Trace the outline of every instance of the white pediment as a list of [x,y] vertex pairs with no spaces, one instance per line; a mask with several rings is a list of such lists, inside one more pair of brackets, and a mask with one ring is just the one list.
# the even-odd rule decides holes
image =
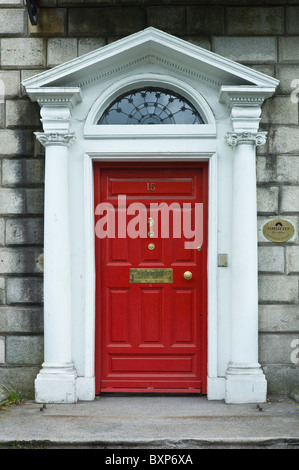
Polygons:
[[30,96],[30,91],[42,88],[78,88],[83,89],[105,80],[109,80],[113,76],[136,70],[141,67],[152,64],[161,68],[177,74],[188,76],[218,90],[224,86],[252,86],[276,88],[279,82],[275,79],[245,66],[206,50],[198,46],[151,27],[129,36],[37,75],[23,81],[24,86]]

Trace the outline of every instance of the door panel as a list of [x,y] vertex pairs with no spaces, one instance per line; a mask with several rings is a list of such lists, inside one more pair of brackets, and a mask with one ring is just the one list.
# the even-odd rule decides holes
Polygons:
[[178,344],[182,345],[184,343],[193,343],[195,346],[194,327],[194,313],[195,309],[194,300],[195,289],[173,289],[172,300],[173,324],[172,326],[173,330],[172,345],[174,346]]
[[139,346],[162,345],[162,323],[163,301],[163,288],[143,288],[141,287],[139,291],[140,301],[140,335]]
[[[107,164],[95,164],[95,205],[108,202],[115,211],[115,238],[96,238],[96,392],[113,391],[163,391],[206,392],[207,360],[206,356],[207,282],[206,268],[207,252],[207,201],[208,197],[207,176],[207,164],[176,164],[169,168],[164,164],[134,166],[121,164],[114,168]],[[161,213],[154,217],[154,224],[151,229],[155,236],[150,238],[148,220],[151,215],[150,206],[154,204],[190,204],[192,215],[196,203],[204,203],[204,235],[201,250],[186,249],[183,229],[181,238],[177,238],[177,233],[173,226],[174,212],[169,211],[169,237],[161,228]],[[158,271],[142,272],[143,280],[138,283],[140,272],[132,274],[132,269],[170,269],[173,277],[166,275],[167,282],[162,282]],[[132,210],[130,214],[125,214],[125,208],[118,209],[118,196],[126,196],[126,208],[133,203],[141,203],[143,208],[140,212]],[[133,238],[125,234],[123,229],[124,219],[128,227],[134,227],[141,236]],[[192,271],[192,279],[188,280],[184,278],[185,271]],[[96,215],[95,222],[101,217]]]
[[130,332],[129,324],[130,294],[129,289],[109,289],[108,298],[108,315],[109,323],[107,326],[108,330],[110,333],[108,338],[110,343],[106,343],[112,345],[116,343],[124,343],[129,344],[129,330]]

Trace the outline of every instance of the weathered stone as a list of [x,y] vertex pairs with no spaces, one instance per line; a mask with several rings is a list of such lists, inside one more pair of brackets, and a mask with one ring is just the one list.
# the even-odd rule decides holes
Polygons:
[[279,189],[278,187],[262,188],[262,187],[257,189],[257,208],[259,213],[278,213],[278,197]]
[[8,7],[12,7],[23,6],[23,0],[1,0],[1,5]]
[[11,389],[16,390],[21,392],[24,397],[34,399],[34,381],[40,369],[40,365],[36,366],[24,366],[18,367],[14,365],[11,367],[7,366],[0,369],[1,378],[1,382],[7,386],[11,391]]
[[257,178],[257,183],[274,182],[276,182],[277,164],[277,158],[273,158],[273,156],[272,156],[266,155],[268,156],[258,156],[256,160]]
[[25,9],[0,9],[0,36],[21,35],[25,35],[27,31],[26,30],[26,25],[27,13]]
[[40,159],[3,159],[2,166],[2,187],[20,186],[36,184],[42,184],[44,181],[44,160]]
[[257,160],[257,179],[258,183],[272,183],[270,182],[280,183],[299,184],[299,157],[293,156],[284,155],[275,157],[271,156],[259,156]]
[[158,6],[156,7],[149,7],[147,14],[147,18],[148,26],[153,26],[164,31],[174,34],[180,35],[185,34],[185,26],[186,22],[185,13],[185,8],[180,6],[176,7],[172,7],[168,6],[162,7]]
[[44,270],[44,253],[40,253],[36,260],[36,263],[37,269],[39,272],[43,272]]
[[3,246],[5,243],[5,219],[1,218],[0,219],[0,246]]
[[269,149],[270,153],[275,154],[280,154],[293,153],[298,155],[299,141],[299,137],[298,126],[294,127],[282,126],[273,126],[269,133]]
[[0,274],[29,274],[39,272],[41,271],[38,267],[38,259],[41,253],[41,248],[29,248],[25,247],[11,248],[5,248],[1,247],[0,250]]
[[6,222],[6,237],[5,242],[7,246],[14,245],[27,245],[43,244],[43,219],[39,218],[9,218]]
[[7,304],[27,304],[25,303],[39,304],[43,302],[43,280],[40,278],[32,278],[23,277],[19,278],[7,278]]
[[39,0],[39,5],[41,8],[44,7],[55,7],[57,4],[57,0]]
[[43,360],[43,336],[7,336],[6,341],[6,362],[9,364],[26,364],[30,365],[37,364],[41,364]]
[[[21,82],[26,79],[38,74],[41,73],[41,70],[37,69],[23,69],[25,70],[21,70]],[[21,96],[28,98],[27,92],[21,83]]]
[[43,311],[41,307],[28,307],[2,306],[0,309],[0,331],[5,334],[28,333],[43,333]]
[[1,58],[2,66],[18,67],[29,68],[41,66],[41,67],[45,65],[45,41],[41,38],[3,38],[1,41]]
[[298,124],[298,106],[295,106],[290,99],[290,97],[279,96],[265,101],[262,110],[262,116],[261,123],[274,124],[285,124],[283,125],[292,124]]
[[187,29],[186,33],[189,34],[205,35],[224,34],[224,8],[219,6],[191,6],[187,8]]
[[243,63],[276,63],[277,59],[276,42],[276,38],[267,36],[263,37],[237,37],[219,36],[213,38],[212,49],[216,53],[233,60]]
[[0,100],[0,128],[4,128],[5,126],[5,107],[4,103],[1,103],[1,98]]
[[43,214],[44,210],[44,193],[42,189],[30,189],[26,190],[26,210],[27,214]]
[[287,22],[286,29],[287,33],[292,34],[294,34],[299,33],[299,7],[292,6],[291,8],[291,6],[287,8],[286,13],[286,24]]
[[274,65],[266,64],[251,64],[250,67],[251,68],[257,71],[265,74],[272,77],[275,77],[275,69]]
[[273,7],[263,7],[257,8],[253,7],[227,8],[226,14],[227,20],[227,33],[230,35],[234,34],[239,35],[252,35],[275,34],[282,34],[284,31],[284,9],[280,7],[271,6]]
[[[277,66],[277,77],[280,82],[278,90],[281,93],[289,94],[293,92],[295,98],[298,93],[296,95],[296,91],[299,87],[299,84],[297,80],[299,79],[299,67],[298,63],[293,65],[281,65]],[[289,99],[293,98],[289,95]],[[298,102],[293,104],[295,105],[299,102]]]
[[28,189],[26,190],[22,189],[0,188],[0,214],[10,215],[17,214],[42,214],[44,205],[43,194],[43,189]]
[[278,364],[273,364],[262,364],[264,373],[265,373],[267,380],[267,390],[268,394],[277,395],[285,395],[289,393],[294,387],[298,386],[299,380],[299,369],[298,365]]
[[40,109],[38,104],[27,100],[6,100],[6,128],[21,127],[31,127],[36,128],[41,125],[40,118]]
[[0,214],[22,214],[24,210],[25,206],[25,190],[6,189],[0,188]]
[[128,34],[142,30],[145,26],[145,16],[141,8],[135,7],[129,7],[125,8],[113,7],[113,11],[111,8],[71,8],[69,11],[69,36],[102,36],[108,34],[114,34],[121,35]]
[[[113,0],[57,0],[59,6],[82,6],[80,5],[86,6],[105,5],[113,3]],[[134,0],[134,3],[136,3],[136,0]],[[50,0],[46,0],[44,1],[48,1]]]
[[206,37],[191,36],[187,36],[183,39],[202,48],[209,50],[211,50],[211,43],[210,38]]
[[105,45],[106,43],[105,39],[103,38],[81,38],[79,39],[78,48],[78,56],[88,53],[97,49]]
[[[5,363],[5,338],[4,336],[0,336],[0,363]],[[2,389],[4,388],[0,385],[0,404],[6,397],[6,393],[4,392],[8,392],[7,391]],[[3,395],[4,394],[4,397]]]
[[290,399],[291,398],[298,403],[299,403],[299,388],[298,386],[294,388],[289,395]]
[[31,131],[21,130],[12,130],[4,129],[6,130],[0,130],[1,151],[0,149],[1,155],[32,155],[34,146],[33,141],[34,136],[33,136]]
[[259,298],[260,302],[279,302],[294,303],[298,303],[298,276],[271,275],[259,275]]
[[298,62],[299,58],[299,36],[294,36],[296,37],[280,37],[279,40],[279,61],[284,63],[293,62]]
[[293,156],[277,156],[277,172],[276,181],[281,182],[295,184],[299,184],[299,157]]
[[65,39],[57,38],[51,38],[48,40],[47,53],[47,66],[52,67],[73,59],[77,57],[78,53],[78,47],[76,38],[63,38]]
[[264,333],[259,335],[260,343],[260,351],[259,358],[262,363],[273,364],[292,364],[291,355],[294,349],[291,345],[292,341],[296,338],[296,334],[292,333],[293,334],[284,333],[283,335],[271,333],[271,334]]
[[0,277],[0,305],[4,305],[6,301],[5,284],[5,279],[4,277]]
[[38,13],[38,21],[37,25],[32,25],[29,22],[29,34],[31,37],[36,36],[44,36],[48,37],[55,36],[62,36],[66,35],[66,23],[67,25],[66,16],[66,9],[59,8],[51,9],[39,8]]
[[270,247],[259,247],[258,252],[258,266],[259,272],[271,272],[284,273],[284,267],[285,263],[284,258],[284,247]]
[[287,273],[299,273],[299,246],[288,246],[286,249],[286,261]]
[[285,305],[278,304],[280,305],[259,305],[259,331],[264,332],[277,332],[275,333],[283,332],[281,333],[290,332],[298,332],[299,316],[299,312],[298,305],[294,305],[284,304]]
[[8,398],[9,394],[9,390],[5,388],[6,387],[0,385],[0,404],[5,402]]
[[18,71],[0,71],[0,102],[4,102],[4,99],[15,97],[20,95],[20,72]]
[[299,186],[284,186],[283,188],[282,186],[281,197],[281,212],[284,213],[299,212]]

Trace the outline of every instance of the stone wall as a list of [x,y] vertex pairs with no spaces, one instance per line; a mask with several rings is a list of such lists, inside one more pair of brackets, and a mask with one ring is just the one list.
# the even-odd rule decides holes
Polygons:
[[268,144],[258,149],[257,166],[258,221],[260,226],[273,217],[287,217],[296,226],[297,234],[293,243],[278,244],[267,242],[260,236],[259,243],[260,347],[260,360],[267,376],[270,393],[287,394],[299,383],[298,366],[291,359],[295,340],[299,338],[299,294],[298,289],[299,267],[299,154],[298,104],[295,79],[299,89],[299,1],[243,0],[212,1],[192,0],[39,0],[38,26],[30,25],[23,0],[2,0],[0,4],[0,295],[0,383],[16,387],[29,394],[33,394],[33,382],[43,359],[43,298],[42,294],[43,250],[43,194],[44,160],[43,151],[34,138],[33,131],[40,129],[38,105],[30,102],[21,86],[21,80],[149,26],[153,26],[279,79],[281,83],[276,96],[264,104],[261,129],[269,132]]

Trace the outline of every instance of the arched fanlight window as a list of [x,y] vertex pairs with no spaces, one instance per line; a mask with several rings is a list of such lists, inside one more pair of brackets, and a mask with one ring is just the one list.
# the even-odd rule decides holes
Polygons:
[[104,112],[97,124],[102,125],[108,125],[112,124],[125,125],[134,124],[138,125],[151,124],[204,124],[204,121],[194,106],[187,100],[183,97],[171,91],[164,89],[149,87],[138,89],[125,93],[114,100]]

